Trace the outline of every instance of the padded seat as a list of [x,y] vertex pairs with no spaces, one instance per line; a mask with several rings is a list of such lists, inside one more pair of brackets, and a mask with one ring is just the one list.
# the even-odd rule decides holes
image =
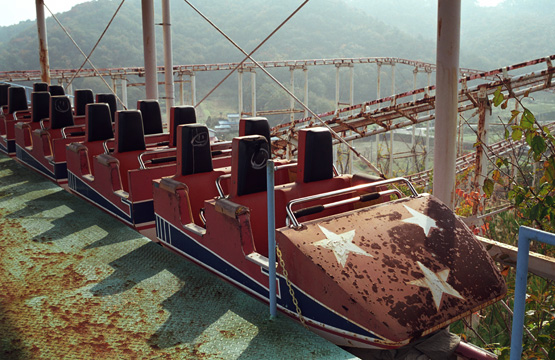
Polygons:
[[6,105],[8,105],[8,88],[11,86],[8,84],[0,84],[0,108]]
[[65,91],[62,85],[50,85],[48,88],[49,93],[50,91],[51,96],[61,96],[65,95]]
[[140,111],[134,110],[129,110],[125,111],[120,111],[116,112],[115,134],[115,149],[113,156],[119,160],[119,167],[122,186],[124,191],[129,191],[128,174],[129,170],[138,169],[139,165],[138,157],[140,153],[146,150],[143,128],[143,120]]
[[240,136],[261,135],[265,137],[269,145],[271,145],[270,128],[267,118],[261,117],[250,117],[240,119],[239,128],[239,132]]
[[92,90],[88,89],[78,89],[80,90],[75,90],[74,95],[74,116],[81,116],[85,115],[86,109],[86,105],[94,102],[94,96]]
[[196,113],[194,107],[189,105],[184,106],[175,106],[170,109],[170,127],[172,135],[170,138],[170,147],[174,147],[177,146],[177,137],[178,133],[177,128],[180,125],[188,124],[192,124],[196,123]]
[[117,110],[117,104],[116,97],[114,94],[108,93],[104,93],[106,94],[97,94],[96,97],[96,103],[106,103],[110,106],[111,116],[112,122],[115,122],[115,118],[116,118],[115,114]]
[[105,103],[91,103],[86,105],[85,110],[85,138],[87,142],[103,141],[114,137],[112,126],[111,114],[109,105]]
[[12,114],[17,111],[28,110],[27,99],[25,89],[22,87],[10,86],[8,89],[8,114]]
[[61,129],[67,126],[74,126],[73,116],[70,101],[68,96],[64,95],[58,96],[50,96],[50,107],[49,112],[50,124],[49,126],[50,130],[56,130]]
[[160,106],[157,100],[139,100],[137,103],[137,109],[141,112],[143,120],[144,135],[158,134],[163,133],[163,129],[162,122]]
[[45,82],[38,82],[33,84],[33,92],[48,92],[48,84]]
[[200,226],[205,226],[200,218],[200,211],[204,206],[204,201],[219,196],[215,184],[218,177],[227,173],[227,170],[221,169],[214,170],[211,154],[208,129],[205,125],[197,124],[185,124],[177,127],[177,173],[172,179],[187,185],[189,189],[189,202],[193,217],[194,223]]
[[49,92],[43,91],[33,92],[31,95],[31,117],[33,123],[37,123],[44,119],[49,118],[50,114],[50,99],[51,97]]

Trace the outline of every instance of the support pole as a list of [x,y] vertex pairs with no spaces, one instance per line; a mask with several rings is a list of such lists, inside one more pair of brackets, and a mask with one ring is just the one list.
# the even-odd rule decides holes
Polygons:
[[[191,73],[190,78],[191,96],[191,104],[192,106],[196,106],[197,102],[196,95],[196,77],[195,73]],[[241,105],[242,107],[242,102]]]
[[171,21],[170,0],[162,0],[162,17],[164,50],[165,84],[165,99],[167,122],[168,126],[170,123],[170,110],[174,105],[175,96],[174,91],[173,66],[172,36],[171,31]]
[[183,73],[181,72],[179,72],[178,77],[179,89],[180,105],[184,105],[185,104],[184,97],[184,86]]
[[46,23],[45,19],[44,6],[44,0],[36,0],[37,27],[38,32],[39,48],[39,58],[41,69],[41,80],[46,83],[50,84],[50,70],[48,50],[47,35]]
[[271,318],[275,318],[277,310],[276,299],[276,252],[275,229],[275,209],[274,186],[274,164],[273,160],[269,159],[266,166],[267,172],[267,204],[268,208],[267,212],[268,216],[268,262],[269,266],[268,270],[269,274],[269,292],[270,314]]
[[243,112],[243,72],[242,68],[237,70],[238,76],[238,108],[239,116],[241,119]]
[[459,64],[461,0],[438,0],[438,21],[436,63],[437,64],[436,77],[436,112],[434,146],[434,174],[433,193],[451,209],[454,205],[456,149],[457,116],[458,112],[457,105],[458,78]]
[[[290,108],[291,110],[290,115],[290,119],[292,123],[293,123],[295,119],[295,115],[294,111],[295,101],[292,96],[291,98],[290,96]],[[294,95],[294,72],[295,68],[296,67],[292,66],[290,68],[290,84],[291,90],[290,90]]]
[[339,110],[340,106],[340,66],[338,65],[336,65],[336,76],[335,95],[335,109],[336,111]]
[[[307,106],[308,108],[308,99],[309,93],[308,88],[309,90],[308,83],[308,69],[305,65],[305,67],[303,67],[304,76],[305,80],[304,89],[305,96],[304,94],[304,102]],[[309,116],[308,111],[305,107],[304,114],[304,118],[306,118]]]
[[381,68],[382,64],[381,63],[377,63],[377,97],[375,98],[380,99],[381,97]]
[[158,100],[157,66],[156,61],[155,33],[154,24],[154,9],[153,0],[142,0],[142,14],[143,36],[144,59],[145,71],[145,86],[146,98],[149,99]]
[[126,77],[122,77],[121,80],[121,98],[124,108],[128,108],[128,101],[127,88],[127,84],[128,82]]
[[253,117],[257,116],[256,115],[256,74],[255,69],[251,70],[251,112]]

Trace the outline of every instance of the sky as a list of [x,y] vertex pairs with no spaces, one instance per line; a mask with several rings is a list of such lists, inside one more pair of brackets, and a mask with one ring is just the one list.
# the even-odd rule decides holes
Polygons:
[[[1,11],[0,22],[0,26],[6,26],[16,24],[22,21],[36,19],[36,13],[35,0],[0,0],[0,7]],[[54,14],[70,10],[74,5],[85,2],[90,0],[44,0],[45,4]],[[48,10],[45,10],[45,16],[49,16]]]
[[[19,23],[21,21],[36,19],[36,15],[35,0],[0,0],[0,9],[2,9],[2,14],[0,17],[0,26],[7,26]],[[90,0],[44,0],[45,4],[54,13],[64,12],[70,9],[75,5],[85,2]],[[504,1],[505,0],[477,0],[480,6],[495,6]],[[45,9],[45,13],[48,18],[49,12]]]

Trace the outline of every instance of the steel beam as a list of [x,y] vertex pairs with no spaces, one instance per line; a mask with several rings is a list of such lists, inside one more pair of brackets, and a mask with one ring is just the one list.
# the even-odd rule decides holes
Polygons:
[[39,58],[41,70],[40,80],[49,84],[51,83],[50,75],[50,70],[48,50],[47,36],[47,32],[44,9],[44,0],[36,0],[36,6],[37,24],[39,47]]
[[164,55],[165,92],[165,102],[167,121],[168,125],[170,122],[170,110],[174,105],[175,94],[174,93],[173,64],[172,36],[171,31],[171,17],[170,0],[162,0],[162,12]]
[[454,205],[455,175],[458,96],[459,55],[460,43],[460,28],[461,0],[438,0],[438,20],[436,66],[436,114],[434,144],[434,177],[433,194],[452,209]]
[[145,82],[146,99],[151,99],[158,100],[158,89],[157,72],[155,39],[154,18],[154,7],[153,0],[142,0],[142,15],[143,35],[143,39]]

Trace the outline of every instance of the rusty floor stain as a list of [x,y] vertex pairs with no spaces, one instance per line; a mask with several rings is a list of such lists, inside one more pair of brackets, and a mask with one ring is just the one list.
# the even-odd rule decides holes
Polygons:
[[238,359],[349,359],[353,356],[282,316],[270,322],[266,306],[191,263],[153,243],[106,214],[75,197],[6,156],[0,155],[0,359],[7,359]]

